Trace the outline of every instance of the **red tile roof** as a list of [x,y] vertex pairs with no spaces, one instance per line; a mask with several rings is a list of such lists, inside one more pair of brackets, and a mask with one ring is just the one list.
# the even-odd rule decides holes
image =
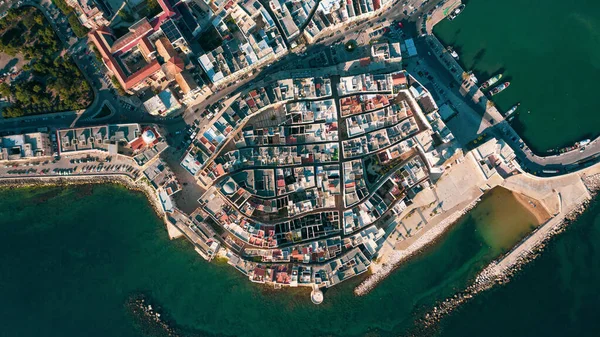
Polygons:
[[393,85],[398,85],[405,84],[408,82],[404,73],[398,73],[392,75]]
[[373,0],[374,11],[375,10],[377,10],[381,8],[380,1],[381,0]]
[[158,53],[162,56],[165,61],[167,61],[172,57],[176,56],[178,54],[177,53],[171,43],[167,38],[163,36],[157,40],[155,42]]
[[94,31],[89,34],[89,38],[90,38],[102,56],[104,62],[114,75],[125,90],[130,89],[142,81],[149,76],[161,69],[160,65],[157,60],[153,60],[152,62],[135,73],[128,77],[121,68],[116,61],[110,50],[108,48],[108,43],[98,31]]
[[138,44],[139,48],[143,51],[145,57],[149,54],[155,51],[155,49],[153,45],[150,42],[147,37],[143,37],[139,42]]
[[223,168],[222,164],[218,164],[215,169],[216,173],[220,176],[224,174],[225,172]]
[[115,41],[111,47],[111,51],[113,54],[119,52],[119,51],[124,52],[130,49],[138,43],[140,39],[141,39],[153,30],[152,26],[150,24],[146,18],[144,18],[129,27],[129,32],[124,35]]
[[157,60],[153,60],[153,61],[141,69],[130,76],[126,78],[124,88],[127,90],[132,88],[153,74],[161,70],[161,67]]
[[144,147],[145,145],[145,144],[144,140],[140,137],[138,138],[137,138],[130,143],[131,148],[135,151],[136,150],[138,150]]
[[162,12],[153,18],[151,23],[145,17],[129,27],[129,32],[112,43],[106,40],[103,35],[113,36],[108,27],[101,27],[96,30],[89,33],[89,37],[100,52],[104,62],[114,75],[125,90],[130,89],[148,77],[161,69],[160,64],[155,60],[135,73],[128,77],[117,63],[114,54],[126,52],[139,43],[143,44],[142,48],[152,51],[155,50],[147,38],[150,33],[157,30],[163,22],[170,18],[180,15],[164,0],[157,0],[158,4],[162,8]]
[[167,61],[166,67],[169,72],[173,75],[179,74],[180,73],[184,70],[185,66],[183,61],[179,56],[175,56],[173,57]]

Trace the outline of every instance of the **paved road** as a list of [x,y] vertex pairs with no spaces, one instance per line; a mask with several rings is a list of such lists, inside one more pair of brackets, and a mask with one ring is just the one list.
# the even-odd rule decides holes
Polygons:
[[[441,98],[469,113],[462,114],[463,124],[470,124],[471,133],[475,130],[475,135],[485,131],[504,140],[515,149],[519,158],[530,172],[539,172],[543,170],[557,170],[561,173],[577,168],[582,161],[591,160],[588,164],[600,160],[600,141],[597,140],[587,146],[583,152],[574,151],[556,156],[538,156],[532,153],[506,122],[497,121],[492,125],[489,120],[483,119],[473,103],[460,97],[449,88],[452,78],[456,79],[459,74],[447,72],[446,67],[432,55],[428,55],[425,43],[417,38],[417,47],[424,51],[419,55],[425,65],[437,70],[436,82],[439,88],[445,87],[446,97]],[[0,119],[0,126],[3,131],[11,131],[34,130],[41,127],[59,128],[73,125],[76,120],[78,125],[89,125],[99,123],[91,117],[98,112],[104,101],[119,102],[112,88],[107,87],[100,70],[93,65],[93,60],[81,50],[86,39],[74,40],[66,30],[68,24],[58,14],[58,9],[50,2],[46,0],[25,3],[40,8],[50,20],[59,37],[70,47],[70,51],[81,51],[74,54],[74,59],[92,85],[96,94],[94,102],[78,119],[75,112],[35,116],[18,119],[4,120]],[[199,116],[207,106],[246,87],[251,82],[269,81],[275,74],[289,76],[292,69],[310,67],[303,62],[307,58],[294,54],[288,54],[268,67],[219,91],[207,99],[189,108],[183,115],[169,118],[159,118],[148,115],[139,109],[128,109],[123,102],[114,104],[118,112],[111,117],[103,119],[101,123],[123,123],[127,122],[150,123],[158,123],[174,133],[178,128],[182,129],[197,120],[201,124],[209,122]],[[408,2],[396,1],[394,6],[368,19],[364,19],[341,26],[330,35],[319,38],[318,43],[309,46],[303,51],[308,55],[314,55],[323,52],[330,58],[332,57],[330,50],[331,46],[351,40],[360,40],[368,29],[380,25],[389,26],[394,19],[406,22],[404,31],[416,33],[421,20],[421,14],[433,9],[436,3],[422,0],[413,0]],[[456,137],[467,139],[472,135],[463,135],[459,129]],[[439,89],[434,87],[431,91],[439,93]]]
[[[581,151],[579,149],[557,155],[541,156],[532,152],[518,134],[500,114],[496,113],[492,116],[485,112],[485,100],[480,104],[476,104],[469,98],[465,98],[457,91],[462,81],[462,71],[456,63],[443,63],[435,56],[440,54],[439,49],[426,42],[425,38],[419,38],[415,42],[419,55],[418,61],[407,61],[407,68],[412,74],[432,91],[437,103],[450,102],[459,112],[458,117],[450,120],[447,124],[463,146],[479,135],[485,133],[505,141],[515,152],[522,166],[525,170],[540,176],[554,176],[577,170],[591,165],[600,161],[600,138],[596,138]],[[434,78],[432,82],[417,73],[420,72],[427,72]],[[454,72],[449,72],[449,67],[459,68]]]
[[[307,47],[298,53],[309,55],[315,55],[323,51],[328,51],[332,45],[338,44],[342,44],[346,41],[353,39],[360,35],[368,28],[371,22],[386,20],[388,22],[382,24],[388,25],[394,19],[401,19],[405,20],[409,18],[402,12],[406,10],[410,11],[408,5],[418,9],[424,2],[428,5],[419,9],[415,14],[427,11],[435,6],[434,2],[429,4],[428,0],[410,0],[406,6],[403,6],[401,1],[396,1],[397,4],[389,10],[384,11],[370,19],[363,19],[360,21],[340,26],[335,32],[330,35],[319,38],[318,42]],[[284,56],[279,60],[272,63],[272,65],[262,69],[244,79],[239,80],[235,85],[227,87],[217,92],[207,99],[194,105],[185,112],[184,118],[188,123],[192,122],[196,119],[200,119],[200,114],[210,105],[218,101],[226,96],[230,96],[241,89],[245,87],[251,82],[255,82],[263,80],[267,80],[274,74],[283,71],[289,72],[293,69],[303,69],[311,67],[307,64],[302,62],[307,58],[298,54],[291,53]]]

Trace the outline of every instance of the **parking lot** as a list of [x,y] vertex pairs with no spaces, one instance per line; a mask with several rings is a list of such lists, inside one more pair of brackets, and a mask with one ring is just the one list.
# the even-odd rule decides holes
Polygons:
[[0,177],[22,177],[45,176],[97,175],[123,174],[135,179],[139,177],[141,173],[137,164],[131,159],[118,156],[109,156],[102,154],[97,155],[81,155],[65,157],[58,159],[45,159],[7,162],[0,166]]

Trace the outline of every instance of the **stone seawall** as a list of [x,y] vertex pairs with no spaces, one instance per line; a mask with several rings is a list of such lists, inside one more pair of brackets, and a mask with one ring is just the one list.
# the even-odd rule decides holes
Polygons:
[[[425,327],[430,327],[453,310],[477,294],[493,287],[493,286],[506,283],[527,264],[539,256],[544,249],[551,238],[562,232],[585,211],[591,200],[590,198],[582,197],[582,199],[567,212],[552,219],[543,225],[544,229],[536,232],[523,241],[510,252],[498,260],[491,263],[478,274],[472,284],[463,291],[445,300],[437,305],[423,318],[422,322]],[[590,192],[592,199],[600,190],[600,173],[588,176],[584,176],[582,180]]]
[[429,246],[433,244],[459,220],[463,216],[476,206],[480,200],[479,198],[469,204],[463,209],[453,213],[425,233],[420,237],[405,250],[392,252],[382,267],[371,275],[354,289],[355,295],[360,296],[366,295],[369,292],[380,282],[403,263],[412,257],[420,253]]
[[0,187],[33,187],[56,186],[65,186],[95,184],[117,184],[131,190],[139,191],[145,194],[155,212],[161,219],[164,218],[165,214],[162,208],[161,203],[154,189],[147,180],[143,179],[135,181],[127,175],[123,174],[111,174],[109,175],[92,175],[70,176],[47,176],[4,178],[0,179]]

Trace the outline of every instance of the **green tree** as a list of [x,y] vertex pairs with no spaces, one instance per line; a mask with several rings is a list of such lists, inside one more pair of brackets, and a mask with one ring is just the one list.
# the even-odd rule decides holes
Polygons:
[[69,15],[68,20],[75,35],[80,38],[84,37],[88,34],[89,30],[88,28],[84,27],[76,16],[72,14],[73,15]]
[[44,25],[44,17],[40,14],[36,14],[34,17],[35,22],[39,25]]
[[70,14],[73,10],[66,2],[65,0],[52,0],[53,3],[66,15]]
[[118,12],[119,18],[120,16],[122,20],[128,22],[132,22],[134,19],[134,17],[124,8]]
[[88,44],[89,49],[93,52],[97,60],[97,61],[102,62],[102,56],[97,48],[92,44]]
[[111,76],[111,81],[113,85],[119,94],[119,95],[124,96],[128,95],[127,94],[122,86],[115,76]]
[[21,21],[29,31],[30,30],[36,25],[36,22],[34,16],[30,15],[26,15],[28,16],[23,17]]
[[12,94],[10,86],[6,83],[0,83],[0,94],[2,94],[2,96],[9,98]]

